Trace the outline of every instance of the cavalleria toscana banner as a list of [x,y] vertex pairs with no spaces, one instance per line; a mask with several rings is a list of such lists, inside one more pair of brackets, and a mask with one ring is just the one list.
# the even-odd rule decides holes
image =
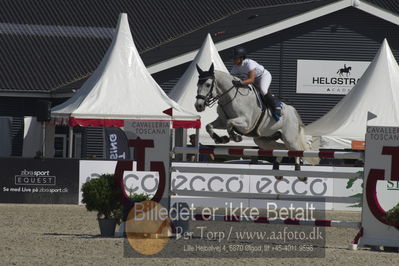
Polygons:
[[362,212],[362,236],[360,239],[360,245],[384,246],[399,247],[399,224],[390,224],[386,218],[386,212],[399,203],[399,141],[399,127],[368,126],[366,136],[366,147],[364,177],[363,209]]

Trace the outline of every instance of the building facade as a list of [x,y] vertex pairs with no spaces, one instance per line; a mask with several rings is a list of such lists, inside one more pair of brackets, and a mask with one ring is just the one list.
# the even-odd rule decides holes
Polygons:
[[[104,55],[110,43],[119,13],[124,12],[128,14],[133,37],[142,58],[155,79],[166,92],[170,91],[184,72],[208,33],[213,39],[227,67],[231,67],[231,48],[240,44],[248,50],[248,56],[262,64],[272,73],[271,91],[287,103],[293,105],[299,112],[305,124],[311,123],[330,110],[345,95],[328,93],[302,93],[297,91],[298,60],[315,60],[315,69],[319,67],[316,61],[370,62],[386,37],[396,58],[399,59],[399,5],[396,1],[382,0],[284,0],[230,1],[225,0],[207,1],[163,1],[159,0],[141,1],[71,1],[49,0],[37,2],[22,0],[18,1],[3,1],[0,10],[0,34],[2,38],[0,45],[0,117],[13,117],[9,131],[12,141],[12,155],[21,157],[24,132],[24,116],[37,116],[36,104],[40,100],[48,100],[54,106],[64,101],[73,94],[94,71]],[[75,128],[75,155],[83,157],[104,157],[102,128]],[[67,154],[68,127],[56,127],[56,154],[61,157]]]

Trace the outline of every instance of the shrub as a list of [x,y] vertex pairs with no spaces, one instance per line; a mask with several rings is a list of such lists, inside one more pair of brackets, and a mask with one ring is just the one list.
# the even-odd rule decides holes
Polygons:
[[396,206],[391,209],[386,213],[385,218],[388,223],[393,226],[395,226],[399,224],[399,202]]
[[135,202],[139,202],[151,199],[149,195],[144,193],[139,194],[133,193],[135,194],[131,194],[130,193],[129,198]]
[[121,204],[119,200],[121,195],[120,189],[117,185],[117,181],[115,179],[113,174],[102,174],[99,178],[93,179],[85,183],[82,187],[83,197],[82,202],[85,204],[88,211],[97,211],[97,218],[100,219],[102,218],[109,219],[115,218],[119,224],[122,214],[122,208]]

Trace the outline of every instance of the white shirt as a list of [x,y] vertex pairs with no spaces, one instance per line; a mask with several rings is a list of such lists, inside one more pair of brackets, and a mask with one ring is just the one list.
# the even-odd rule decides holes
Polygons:
[[247,58],[243,60],[241,65],[234,65],[231,70],[231,74],[238,77],[242,79],[247,79],[248,77],[249,72],[255,69],[256,71],[255,78],[259,78],[264,72],[265,68],[261,65],[259,64],[255,61]]

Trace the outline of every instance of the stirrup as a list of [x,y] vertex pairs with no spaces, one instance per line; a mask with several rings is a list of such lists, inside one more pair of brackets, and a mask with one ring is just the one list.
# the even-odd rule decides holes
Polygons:
[[276,113],[278,112],[273,112],[272,114],[273,118],[277,121],[279,121],[281,117],[281,114]]
[[279,106],[278,105],[275,109],[274,113],[275,113],[279,116],[281,117],[282,108]]

